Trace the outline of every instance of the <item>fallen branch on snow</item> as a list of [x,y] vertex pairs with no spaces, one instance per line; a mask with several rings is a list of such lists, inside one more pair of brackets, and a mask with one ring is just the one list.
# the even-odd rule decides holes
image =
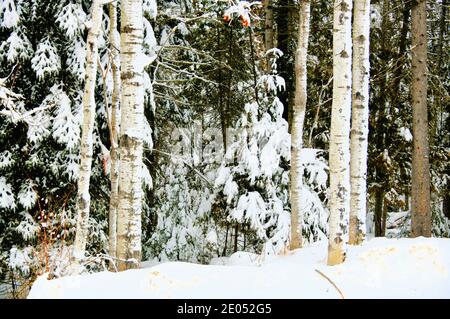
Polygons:
[[319,270],[317,269],[314,270],[323,277],[334,286],[334,287],[339,293],[342,299],[346,299],[345,298],[342,292],[332,280],[327,276]]

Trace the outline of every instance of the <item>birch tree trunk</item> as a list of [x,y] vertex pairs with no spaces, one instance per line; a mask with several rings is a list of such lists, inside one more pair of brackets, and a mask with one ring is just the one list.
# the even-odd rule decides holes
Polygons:
[[139,267],[141,258],[141,238],[142,182],[142,164],[143,143],[142,136],[143,128],[144,96],[143,75],[144,69],[143,56],[143,9],[142,0],[122,0],[121,5],[121,50],[120,54],[122,87],[121,104],[121,119],[119,143],[120,147],[120,163],[118,201],[117,232],[117,245],[118,271]]
[[116,257],[117,233],[117,220],[119,169],[118,146],[119,120],[120,121],[119,107],[121,82],[120,77],[120,59],[119,55],[120,49],[120,40],[117,28],[117,3],[114,1],[109,4],[110,29],[109,33],[112,61],[112,68],[113,86],[111,112],[110,118],[111,122],[110,129],[111,127],[111,147],[110,151],[111,159],[111,168],[110,172],[111,188],[110,200],[109,221],[109,255],[114,258]]
[[426,0],[419,0],[412,4],[412,83],[411,87],[413,118],[413,143],[412,166],[412,183],[411,228],[413,237],[422,236],[431,237],[430,187],[429,146],[428,137],[427,92],[427,36],[426,13]]
[[273,0],[266,0],[264,1],[265,21],[265,49],[266,51],[274,47],[273,41],[274,39],[274,34],[273,23],[274,19],[273,14]]
[[350,166],[351,180],[350,216],[349,243],[353,245],[359,245],[364,240],[365,234],[366,204],[367,168],[368,130],[369,102],[369,78],[370,74],[369,51],[370,19],[370,0],[354,0],[354,7],[353,34],[353,60],[352,118],[351,141],[351,161]]
[[303,174],[303,168],[301,164],[301,150],[303,146],[303,130],[307,98],[307,59],[309,32],[310,10],[310,0],[303,0],[300,2],[299,17],[298,44],[295,59],[295,69],[296,83],[291,134],[292,134],[291,159],[291,178],[290,187],[291,209],[291,228],[290,249],[296,249],[301,247],[303,242],[302,236],[303,214],[301,198]]
[[98,51],[98,36],[100,32],[101,20],[102,20],[101,5],[99,0],[95,0],[92,5],[91,9],[92,17],[92,24],[88,32],[87,41],[86,73],[84,93],[82,102],[83,108],[82,130],[80,150],[80,161],[77,200],[77,225],[71,264],[75,266],[79,264],[84,257],[87,238],[90,206],[90,199],[89,188],[91,172],[93,148],[93,140],[92,136],[93,132],[95,117],[95,93],[97,69]]
[[331,194],[330,203],[329,232],[328,257],[328,265],[335,265],[341,263],[345,260],[346,252],[346,240],[348,220],[350,208],[350,156],[349,147],[350,141],[349,137],[350,129],[351,101],[351,86],[352,78],[351,74],[352,38],[351,30],[352,0],[335,0],[334,5],[333,36],[333,73],[334,77],[330,137],[329,159],[330,175],[330,190]]

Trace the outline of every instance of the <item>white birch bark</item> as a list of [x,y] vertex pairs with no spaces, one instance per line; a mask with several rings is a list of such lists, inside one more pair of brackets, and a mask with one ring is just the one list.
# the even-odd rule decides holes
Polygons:
[[333,36],[333,95],[331,121],[329,157],[330,179],[330,202],[328,258],[328,265],[333,265],[341,263],[345,260],[346,252],[346,241],[348,220],[350,208],[350,160],[349,143],[351,104],[351,86],[352,80],[351,71],[352,41],[351,27],[352,5],[352,0],[335,0],[334,5]]
[[273,42],[274,38],[274,34],[273,23],[274,19],[273,16],[273,0],[266,0],[264,1],[265,21],[265,49],[266,51],[273,48],[274,46]]
[[121,119],[119,145],[120,143],[120,162],[118,204],[117,227],[117,246],[118,270],[122,270],[139,267],[141,256],[141,237],[142,183],[141,179],[143,143],[142,135],[144,130],[143,124],[144,108],[144,93],[143,74],[144,70],[143,55],[143,11],[142,0],[122,0],[121,5],[121,50],[120,54],[121,66],[122,93],[121,98]]
[[83,107],[82,132],[80,150],[81,155],[79,172],[77,202],[77,226],[72,259],[73,271],[77,271],[76,267],[84,257],[87,238],[90,206],[90,199],[89,188],[91,172],[93,148],[93,140],[92,136],[95,118],[95,93],[97,69],[98,51],[98,36],[100,31],[102,16],[100,0],[95,0],[92,5],[91,9],[92,17],[92,23],[87,36],[87,43],[86,72],[84,93],[82,103]]
[[111,188],[110,202],[109,219],[109,255],[114,258],[116,257],[117,233],[117,218],[118,196],[119,169],[118,146],[119,121],[120,121],[119,107],[121,83],[120,76],[120,59],[119,55],[120,49],[120,42],[119,33],[117,29],[117,3],[114,1],[109,4],[110,29],[109,34],[110,42],[111,46],[112,64],[113,89],[112,96],[111,115],[110,117],[111,123],[110,127],[111,131],[111,148],[110,152],[111,158],[111,168],[110,172]]
[[307,59],[309,32],[310,10],[310,0],[302,0],[300,4],[299,20],[298,41],[295,59],[295,69],[296,83],[291,134],[292,134],[291,145],[290,197],[291,201],[291,228],[290,249],[296,249],[301,247],[303,242],[302,234],[303,216],[301,197],[303,176],[303,168],[301,164],[301,150],[303,146],[303,130],[307,98]]
[[349,234],[349,244],[356,245],[361,244],[365,237],[366,201],[366,196],[368,132],[369,102],[369,78],[370,74],[369,51],[370,19],[370,0],[354,0],[354,7],[353,30],[353,61],[352,118],[351,141],[351,162],[350,164],[351,176],[350,223]]

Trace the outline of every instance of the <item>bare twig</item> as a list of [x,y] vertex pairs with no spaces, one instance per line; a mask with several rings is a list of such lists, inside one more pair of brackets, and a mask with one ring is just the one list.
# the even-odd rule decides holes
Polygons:
[[331,84],[333,80],[333,75],[326,84],[322,86],[321,90],[319,94],[319,99],[313,124],[310,131],[308,142],[308,146],[312,148],[312,144],[313,132],[315,128],[317,128],[319,117],[320,107],[325,104],[332,100],[333,99],[329,99],[323,102],[322,99],[323,94],[326,88]]
[[316,269],[314,270],[323,277],[334,286],[334,287],[338,292],[340,295],[342,299],[346,299],[345,298],[342,292],[332,280],[322,272],[320,270]]
[[152,149],[152,151],[158,152],[158,153],[169,156],[172,159],[176,159],[174,160],[180,161],[187,166],[192,170],[203,180],[211,187],[213,186],[213,183],[204,175],[194,167],[185,160],[182,158],[173,154],[159,150],[155,149]]

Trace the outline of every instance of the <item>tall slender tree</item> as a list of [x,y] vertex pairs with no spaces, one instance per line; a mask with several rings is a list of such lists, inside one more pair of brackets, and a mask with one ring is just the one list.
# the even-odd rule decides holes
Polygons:
[[143,24],[143,5],[142,0],[122,0],[121,5],[121,49],[120,54],[122,87],[121,102],[121,119],[119,143],[120,151],[117,228],[117,248],[118,270],[123,270],[139,267],[141,258],[141,222],[142,200],[143,193],[142,188],[142,164],[144,121],[144,76],[145,56],[143,52],[143,39],[144,35]]
[[273,11],[273,0],[265,0],[264,2],[265,20],[264,31],[265,49],[266,51],[274,47],[273,40],[274,42],[274,28],[273,24],[274,20]]
[[120,40],[117,28],[117,3],[113,0],[109,5],[110,28],[109,33],[111,57],[112,61],[111,65],[112,71],[113,86],[111,110],[110,123],[110,132],[111,146],[110,150],[111,166],[110,174],[111,184],[110,206],[109,215],[109,253],[112,258],[116,257],[117,233],[117,218],[118,196],[119,167],[118,148],[118,143],[119,123],[120,115],[119,110],[121,81],[120,80],[120,59],[119,55],[120,49]]
[[420,236],[431,236],[430,184],[429,148],[428,133],[427,92],[427,21],[426,0],[419,0],[412,4],[411,19],[412,17],[412,78],[411,89],[413,116],[413,143],[412,166],[412,183],[411,228],[413,237]]
[[364,240],[365,234],[366,203],[367,183],[367,160],[368,138],[369,102],[369,80],[370,72],[369,51],[370,19],[370,0],[354,0],[354,7],[353,30],[353,52],[352,111],[351,147],[350,180],[351,183],[350,210],[349,244],[359,244]]
[[351,21],[352,13],[352,0],[336,0],[334,4],[333,27],[333,95],[331,121],[329,157],[330,179],[330,190],[331,196],[330,203],[328,258],[328,265],[333,265],[341,263],[345,260],[346,252],[346,237],[350,205],[350,141],[349,137],[350,129],[351,101],[352,70],[351,68],[352,46]]
[[298,43],[295,58],[295,69],[296,83],[291,132],[292,136],[291,147],[291,176],[290,187],[291,209],[291,228],[290,249],[295,249],[302,246],[302,232],[303,216],[301,196],[303,177],[303,167],[301,164],[301,150],[303,146],[303,130],[307,98],[307,57],[309,36],[310,4],[310,0],[304,0],[300,1],[299,18]]
[[388,102],[388,97],[386,93],[388,84],[387,78],[388,74],[388,63],[391,58],[390,47],[390,39],[388,35],[391,30],[390,16],[391,4],[391,0],[379,0],[377,4],[381,7],[381,26],[379,38],[379,50],[377,55],[379,60],[379,64],[380,71],[378,83],[379,89],[377,96],[376,108],[373,113],[376,124],[373,131],[375,154],[371,154],[376,160],[374,172],[376,184],[374,197],[375,201],[374,214],[375,236],[380,237],[384,236],[383,222],[386,200],[386,190],[389,185],[389,174],[386,163],[385,157],[380,155],[386,147],[387,134]]
[[93,149],[93,133],[95,117],[95,92],[97,71],[98,51],[98,38],[102,21],[101,0],[95,0],[91,8],[92,19],[92,23],[89,30],[87,40],[86,71],[85,85],[83,99],[83,111],[82,130],[80,151],[81,155],[79,172],[77,202],[77,223],[76,234],[72,259],[72,263],[75,267],[84,257],[87,238],[89,214],[90,208],[90,196],[89,189],[91,173]]

